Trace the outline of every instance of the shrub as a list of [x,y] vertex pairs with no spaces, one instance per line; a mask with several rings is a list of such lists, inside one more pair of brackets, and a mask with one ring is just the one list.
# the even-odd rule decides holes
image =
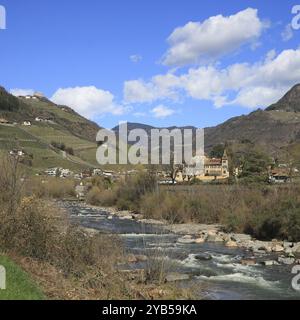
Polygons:
[[150,193],[157,189],[157,183],[156,176],[150,173],[142,172],[134,176],[129,176],[125,181],[120,183],[119,187],[116,189],[117,205],[119,209],[125,210],[129,210],[138,211],[139,209],[139,204],[141,199],[145,194]]

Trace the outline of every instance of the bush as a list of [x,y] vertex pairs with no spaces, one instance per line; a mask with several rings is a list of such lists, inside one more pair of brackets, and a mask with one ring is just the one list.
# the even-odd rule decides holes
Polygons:
[[150,173],[142,172],[135,176],[129,176],[123,183],[122,181],[116,190],[117,205],[119,209],[126,210],[130,210],[137,211],[139,210],[140,202],[141,198],[148,193],[150,193],[157,189],[157,183],[156,176]]
[[39,198],[60,199],[70,197],[76,197],[75,190],[75,183],[72,179],[67,179],[49,178],[42,180],[39,178],[31,178],[30,180],[26,181],[23,189],[25,194],[29,196],[30,195],[35,195]]

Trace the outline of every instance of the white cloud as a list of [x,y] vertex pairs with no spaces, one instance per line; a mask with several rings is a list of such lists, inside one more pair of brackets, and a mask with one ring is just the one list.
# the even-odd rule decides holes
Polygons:
[[126,102],[134,103],[143,102],[150,102],[156,99],[157,98],[154,91],[155,91],[154,88],[153,84],[149,83],[149,84],[145,83],[141,80],[135,80],[131,81],[126,81],[124,84],[124,98]]
[[135,54],[130,56],[130,60],[134,63],[137,63],[141,61],[142,60],[142,56],[138,54]]
[[178,94],[174,89],[179,83],[178,77],[170,73],[165,74],[167,75],[158,75],[152,78],[150,82],[147,83],[142,80],[138,80],[126,81],[124,84],[124,98],[127,103],[139,103],[152,102],[158,99],[162,98],[175,100],[178,98]]
[[33,95],[35,91],[32,89],[25,89],[15,88],[10,90],[10,93],[15,96],[20,96]]
[[265,87],[248,87],[250,88],[245,88],[240,91],[237,96],[236,99],[227,104],[243,106],[249,108],[255,108],[263,106],[268,106],[272,104],[276,101],[279,100],[288,89],[283,87],[279,88]]
[[174,114],[175,112],[176,111],[172,109],[163,105],[159,105],[151,110],[151,112],[154,116],[156,118],[165,118],[170,116]]
[[189,22],[184,26],[175,29],[168,39],[170,47],[163,59],[163,64],[170,66],[180,66],[184,65],[210,61],[218,58],[237,49],[241,46],[247,43],[253,44],[260,36],[266,24],[259,19],[256,9],[249,8],[234,15],[227,17],[221,15],[213,16],[202,22]]
[[199,100],[211,100],[216,107],[221,107],[227,105],[237,105],[249,108],[265,107],[272,103],[277,101],[290,87],[300,82],[300,48],[296,50],[285,50],[278,54],[273,50],[267,53],[266,57],[261,61],[252,64],[246,63],[239,63],[227,66],[226,68],[220,68],[216,65],[201,66],[196,68],[191,68],[184,74],[180,75],[168,74],[155,76],[148,83],[141,80],[136,80],[135,84],[142,85],[144,90],[143,95],[138,91],[136,96],[132,90],[130,98],[131,102],[144,102],[145,97],[151,97],[150,102],[169,99],[178,100],[182,95]]
[[83,87],[63,88],[58,89],[54,94],[51,99],[54,102],[58,104],[70,106],[72,108],[77,112],[85,117],[90,118],[108,113],[115,115],[121,115],[126,111],[124,107],[115,103],[114,100],[114,96],[110,92],[99,89],[94,86],[87,87]]
[[288,41],[293,38],[293,30],[291,24],[287,24],[285,27],[285,28],[281,34],[282,40],[284,41]]

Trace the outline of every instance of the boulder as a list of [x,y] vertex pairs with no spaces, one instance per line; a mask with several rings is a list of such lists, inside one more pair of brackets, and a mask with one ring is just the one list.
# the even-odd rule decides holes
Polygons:
[[135,256],[138,262],[144,262],[148,261],[148,257],[145,255],[137,255]]
[[119,216],[119,219],[122,220],[132,220],[135,218],[131,215],[125,215],[123,216]]
[[131,255],[128,255],[127,259],[128,263],[137,263],[138,261],[137,257],[135,255],[129,254]]
[[285,249],[289,249],[293,247],[293,243],[291,242],[285,241],[283,242],[283,246]]
[[258,247],[252,247],[251,249],[254,254],[262,255],[266,254],[266,250],[264,248]]
[[296,243],[292,249],[292,253],[300,253],[300,243],[297,243],[297,245]]
[[278,260],[279,263],[287,265],[290,265],[295,263],[295,259],[293,258],[279,257]]
[[227,247],[238,247],[238,246],[237,242],[230,240],[226,242],[225,245]]
[[265,266],[271,266],[278,265],[280,264],[276,261],[272,260],[268,260],[266,261],[262,261],[261,264]]
[[205,242],[205,238],[201,237],[199,239],[198,237],[195,241],[196,244],[200,244]]
[[253,238],[249,235],[243,234],[232,234],[231,238],[233,239],[231,240],[238,242],[242,242],[251,241],[252,239]]
[[213,257],[209,254],[205,253],[201,253],[196,255],[195,254],[195,259],[205,261],[211,260],[212,258]]
[[178,243],[183,244],[192,244],[196,243],[196,240],[191,238],[192,237],[181,237],[183,238],[179,238],[177,241]]
[[290,256],[294,256],[294,254],[292,248],[285,248],[284,252],[285,252],[286,255]]
[[186,274],[175,273],[174,271],[174,273],[170,273],[165,277],[165,281],[168,282],[185,281],[189,280],[190,278],[190,276]]
[[206,239],[207,242],[224,242],[224,239],[220,236],[216,234],[208,234],[207,238]]
[[244,259],[240,261],[241,264],[245,266],[251,266],[256,265],[256,261],[253,259]]
[[284,251],[284,247],[282,245],[278,244],[277,244],[273,246],[272,247],[272,252],[283,252]]

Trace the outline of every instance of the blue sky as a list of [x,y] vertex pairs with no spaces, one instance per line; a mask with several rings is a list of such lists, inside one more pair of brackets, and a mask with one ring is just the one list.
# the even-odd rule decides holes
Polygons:
[[300,30],[294,30],[290,25],[294,16],[291,11],[300,1],[249,1],[215,0],[207,1],[191,0],[165,1],[115,0],[89,0],[83,1],[59,0],[0,0],[0,4],[6,8],[7,18],[7,30],[0,30],[0,84],[15,94],[40,91],[57,103],[68,104],[79,112],[106,127],[112,127],[121,121],[141,122],[160,126],[179,125],[211,126],[222,122],[233,116],[248,113],[259,107],[265,107],[276,100],[293,85],[300,82]]

